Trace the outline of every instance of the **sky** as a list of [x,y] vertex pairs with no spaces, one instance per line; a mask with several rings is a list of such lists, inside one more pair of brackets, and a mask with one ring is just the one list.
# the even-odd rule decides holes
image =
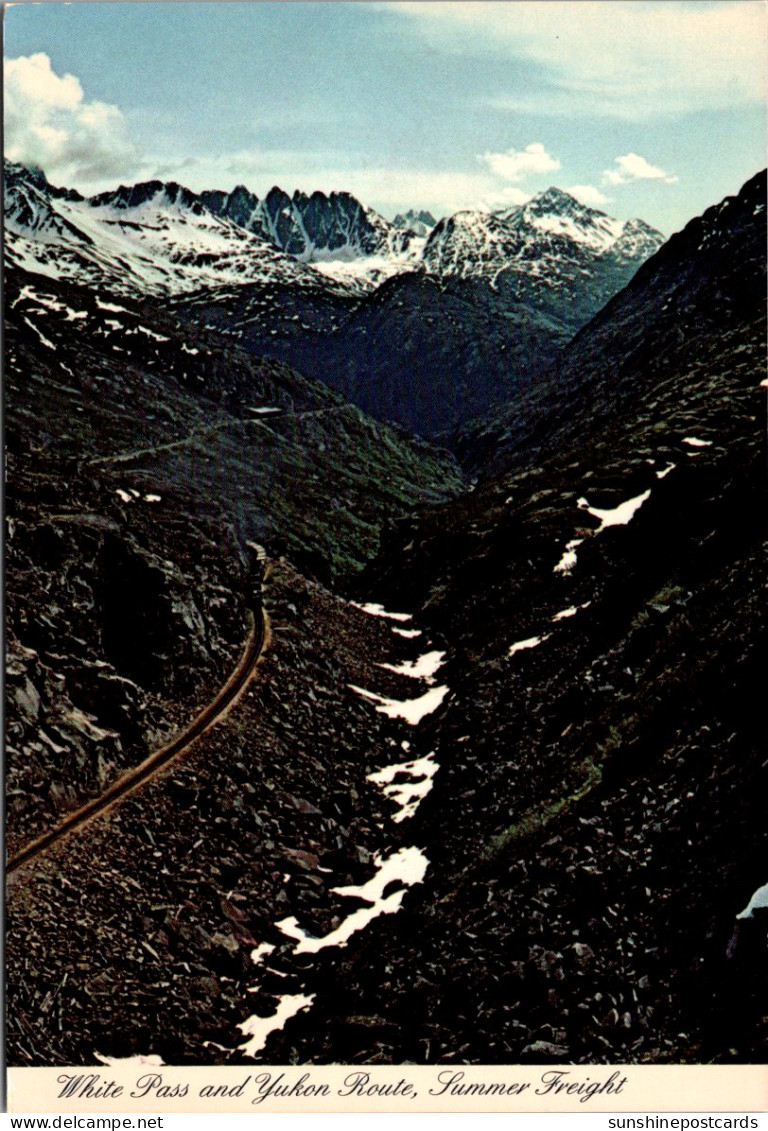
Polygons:
[[196,191],[244,184],[261,197],[276,183],[287,191],[348,191],[389,218],[408,208],[428,209],[437,217],[467,208],[496,209],[520,203],[553,184],[620,219],[639,216],[669,234],[740,186],[766,163],[766,6],[763,0],[513,0],[454,2],[435,0],[202,3],[95,3],[10,4],[4,11],[5,156],[41,167],[50,181],[89,193],[148,179],[175,180]]

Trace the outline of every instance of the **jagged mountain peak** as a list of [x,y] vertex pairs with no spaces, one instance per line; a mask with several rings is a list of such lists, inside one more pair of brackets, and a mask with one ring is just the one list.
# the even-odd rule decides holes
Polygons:
[[204,206],[216,216],[228,218],[240,227],[247,228],[253,214],[259,203],[258,197],[254,194],[244,185],[238,185],[230,192],[216,189],[203,191],[199,196]]
[[4,157],[4,184],[6,203],[6,212],[10,211],[8,202],[26,189],[30,189],[40,194],[45,198],[50,197],[73,201],[80,201],[84,199],[83,195],[74,189],[53,186],[47,179],[45,172],[38,165],[16,162]]
[[12,161],[4,157],[4,176],[6,188],[22,183],[28,184],[41,191],[47,191],[49,187],[45,173],[39,166]]
[[552,186],[535,195],[525,207],[531,207],[540,211],[555,209],[559,210],[566,209],[577,212],[592,210],[582,203],[572,194],[556,186]]
[[7,261],[49,276],[105,287],[123,295],[183,293],[197,288],[250,283],[280,283],[323,288],[327,285],[317,274],[270,245],[261,233],[244,228],[250,213],[247,197],[213,192],[202,197],[180,184],[156,179],[98,194],[86,199],[71,190],[53,189],[42,176],[12,164],[6,167],[5,216]]
[[244,189],[240,194],[204,194],[205,203],[217,215],[229,218],[298,260],[305,262],[334,258],[350,259],[386,253],[392,225],[374,211],[365,207],[355,196],[345,191],[324,192],[317,190],[309,194],[297,188],[292,195],[276,184],[261,201]]
[[396,229],[405,229],[413,231],[420,235],[427,235],[429,230],[436,226],[437,221],[430,211],[426,210],[421,210],[409,209],[407,212],[398,214],[394,217],[393,224]]
[[652,253],[664,242],[664,235],[641,219],[621,221],[600,210],[584,204],[571,194],[555,186],[551,187],[537,194],[527,203],[497,212],[493,214],[515,229],[531,229],[544,233],[566,237],[570,240],[583,245],[598,253],[615,252],[622,258],[642,260]]
[[279,186],[275,185],[268,191],[263,202],[268,208],[273,213],[281,208],[291,205],[292,201],[288,193]]
[[115,190],[104,192],[88,198],[89,205],[94,208],[110,207],[124,211],[135,209],[152,203],[160,207],[170,205],[200,213],[204,206],[199,196],[176,182],[165,182],[155,179],[145,182],[141,182],[131,186],[121,185]]

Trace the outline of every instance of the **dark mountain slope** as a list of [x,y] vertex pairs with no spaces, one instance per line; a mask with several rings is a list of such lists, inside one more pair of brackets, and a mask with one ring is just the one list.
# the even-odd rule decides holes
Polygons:
[[[451,660],[443,679],[452,693],[412,744],[413,758],[431,752],[440,769],[412,829],[433,864],[425,889],[415,889],[392,931],[374,926],[356,955],[333,964],[322,1001],[272,1053],[321,1060],[341,1058],[463,1062],[760,1060],[765,1047],[766,984],[761,970],[740,971],[725,958],[733,923],[767,873],[765,728],[760,689],[766,662],[766,476],[763,323],[764,283],[747,270],[765,248],[764,218],[746,190],[742,218],[720,232],[720,248],[707,279],[689,263],[704,240],[677,240],[678,262],[657,256],[659,271],[693,283],[676,291],[679,314],[667,342],[657,336],[652,374],[606,418],[603,403],[588,406],[588,373],[568,424],[570,445],[537,466],[495,479],[452,504],[397,526],[367,578],[366,594],[413,609],[418,622],[449,640]],[[675,371],[678,323],[696,327],[695,363]],[[338,1017],[377,1016],[362,1051]],[[695,314],[696,302],[722,293],[723,327]],[[624,340],[608,311],[596,332]],[[737,308],[728,302],[738,274],[745,279]],[[598,353],[586,331],[573,348]],[[620,362],[605,353],[605,367],[620,374]],[[625,294],[612,309],[630,317]],[[653,263],[643,271],[647,288],[654,287]],[[707,217],[729,215],[733,202]]]
[[[360,564],[376,545],[378,523],[400,508],[432,501],[459,488],[459,479],[449,456],[366,418],[319,382],[310,381],[278,363],[258,360],[217,336],[179,323],[151,303],[111,302],[70,284],[9,270],[7,278],[7,339],[9,444],[56,443],[59,453],[108,475],[118,485],[136,475],[148,490],[182,492],[200,512],[224,514],[242,538],[277,539],[297,553],[324,554],[327,577]],[[314,508],[296,495],[295,484],[303,480],[307,493],[319,492],[322,521],[314,537],[301,530],[302,521],[313,521]],[[329,506],[336,514],[332,532],[324,521]]]
[[567,340],[560,326],[536,309],[521,303],[511,309],[480,279],[442,281],[414,271],[387,280],[375,292],[361,299],[303,292],[291,287],[240,287],[237,292],[204,294],[174,303],[180,317],[217,328],[253,354],[286,361],[301,372],[326,384],[374,417],[395,422],[420,435],[433,437],[510,396],[553,358],[556,344]]

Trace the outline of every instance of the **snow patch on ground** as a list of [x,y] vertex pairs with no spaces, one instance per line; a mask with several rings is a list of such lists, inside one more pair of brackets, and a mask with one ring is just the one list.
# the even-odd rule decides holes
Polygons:
[[31,299],[35,301],[41,301],[40,298],[31,286],[23,286],[14,302],[10,306],[11,310],[20,302],[25,299]]
[[369,602],[367,603],[358,603],[353,601],[349,603],[354,607],[371,615],[393,620],[405,622],[412,620],[412,614],[386,611],[381,604]]
[[274,952],[275,946],[268,943],[261,943],[251,951],[250,957],[253,964],[258,965],[262,963],[264,959]]
[[98,309],[111,312],[123,312],[128,313],[127,308],[119,305],[103,301],[96,297],[96,305]]
[[565,550],[560,560],[554,568],[553,572],[558,573],[570,573],[575,566],[577,560],[576,549],[585,539],[577,538],[579,539],[573,539],[566,544]]
[[[381,787],[385,795],[401,808],[393,817],[395,824],[413,816],[420,802],[432,788],[432,781],[439,767],[432,752],[422,758],[388,766],[369,775],[367,780]],[[395,779],[404,777],[405,781],[396,781]]]
[[655,471],[656,477],[660,480],[665,478],[676,466],[674,463],[669,463],[664,469]]
[[144,334],[152,339],[163,342],[171,341],[168,337],[159,334],[141,325],[139,325],[136,330]]
[[422,696],[411,700],[397,700],[389,698],[350,684],[349,687],[358,694],[377,703],[376,710],[393,718],[402,718],[411,725],[416,725],[427,715],[433,712],[442,702],[449,691],[448,686],[440,686],[432,688]]
[[[583,497],[578,499],[577,506],[594,517],[599,518],[601,523],[597,529],[590,533],[589,537],[594,537],[609,527],[628,524],[640,508],[650,496],[651,492],[649,488],[641,494],[625,501],[616,507],[604,509],[590,506],[587,499]],[[576,548],[586,539],[579,538],[570,540],[567,544],[561,558],[554,568],[554,573],[570,573],[576,564],[577,559]],[[662,474],[667,474],[670,468]]]
[[649,489],[643,493],[628,500],[614,508],[606,509],[591,507],[585,498],[580,498],[577,505],[588,513],[601,520],[601,525],[594,533],[595,535],[600,533],[605,529],[611,526],[628,524],[640,508],[650,496],[651,492]]
[[410,678],[423,679],[432,682],[435,673],[443,666],[445,654],[443,651],[430,651],[412,661],[407,660],[397,665],[386,663],[378,663],[376,666],[394,673],[406,676]]
[[45,337],[38,327],[25,316],[23,320],[38,336],[42,343],[47,347],[55,350],[55,344]]
[[301,1011],[310,1007],[316,995],[296,994],[298,995],[285,995],[280,998],[276,1012],[269,1017],[264,1018],[254,1015],[238,1025],[243,1035],[252,1038],[244,1044],[237,1047],[246,1056],[255,1056],[264,1046],[270,1034],[275,1031],[282,1029],[286,1022]]
[[122,1058],[118,1057],[106,1056],[94,1051],[95,1059],[102,1064],[109,1066],[129,1066],[133,1065],[138,1066],[146,1065],[157,1066],[164,1066],[165,1063],[158,1054],[138,1055]]
[[422,630],[414,629],[404,629],[392,626],[390,631],[404,638],[409,639],[417,638],[422,635]]
[[[353,897],[367,901],[370,905],[353,911],[335,930],[319,938],[305,934],[295,917],[289,917],[275,924],[285,935],[298,941],[294,954],[315,953],[330,946],[345,946],[350,937],[380,915],[396,913],[400,908],[407,887],[422,882],[430,862],[420,849],[413,847],[400,849],[385,859],[375,855],[374,862],[378,869],[375,875],[363,885],[342,887],[330,889],[336,894]],[[384,896],[383,891],[396,880],[405,886]]]
[[511,656],[520,651],[534,648],[547,639],[548,639],[550,634],[546,634],[542,637],[536,636],[519,641],[510,646],[508,650],[508,656]]
[[692,436],[682,438],[682,443],[688,444],[689,446],[696,447],[701,447],[712,446],[713,441],[704,440]]
[[591,605],[591,601],[587,601],[577,606],[570,606],[553,615],[552,622],[556,622],[573,617],[580,611],[585,609]]

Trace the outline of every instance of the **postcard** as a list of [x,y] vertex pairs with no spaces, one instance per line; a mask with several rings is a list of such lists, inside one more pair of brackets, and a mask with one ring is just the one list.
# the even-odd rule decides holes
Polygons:
[[766,965],[768,905],[764,673],[766,10],[761,0],[387,2],[11,3],[4,9],[4,286],[6,754],[6,1053],[9,1107],[16,1112],[455,1111],[758,1111],[768,1107]]

